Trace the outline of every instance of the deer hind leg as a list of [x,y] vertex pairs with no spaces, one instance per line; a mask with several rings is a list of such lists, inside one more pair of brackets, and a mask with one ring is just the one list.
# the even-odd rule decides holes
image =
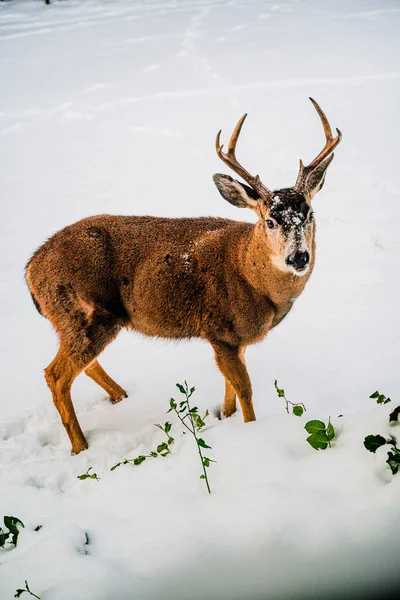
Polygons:
[[76,415],[72,402],[70,391],[72,383],[81,370],[78,366],[69,356],[64,354],[61,347],[55,358],[45,370],[45,378],[52,394],[54,403],[59,413],[64,426],[71,442],[73,454],[77,454],[88,447],[87,443],[78,421]]
[[104,370],[96,359],[85,369],[85,374],[88,376],[106,391],[110,398],[113,403],[119,403],[123,398],[127,398],[128,396],[124,389],[119,386]]
[[81,429],[74,410],[70,392],[73,381],[82,371],[87,369],[108,343],[114,339],[124,324],[121,318],[100,307],[95,307],[89,319],[82,319],[81,310],[59,313],[57,317],[51,315],[51,320],[60,336],[60,348],[54,360],[45,370],[46,381],[52,393],[54,403],[60,414],[62,422],[70,439],[73,453],[77,454],[88,447],[86,440]]
[[236,407],[232,389],[236,392],[242,409],[243,417],[245,422],[253,421],[256,419],[252,401],[252,389],[244,358],[244,353],[245,347],[232,346],[224,342],[212,342],[215,354],[216,362],[220,370],[225,377],[226,385],[225,400],[223,408],[223,414],[229,417],[229,411]]

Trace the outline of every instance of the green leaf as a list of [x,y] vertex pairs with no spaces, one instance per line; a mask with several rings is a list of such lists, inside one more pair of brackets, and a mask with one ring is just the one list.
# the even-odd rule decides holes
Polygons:
[[400,406],[399,406],[395,408],[389,416],[389,422],[394,422],[398,421],[398,419],[400,412]]
[[6,533],[0,526],[0,547],[4,547],[5,544],[7,540],[10,535],[10,533],[8,532]]
[[310,435],[307,439],[308,443],[315,449],[317,450],[322,449],[326,449],[328,445],[328,437],[325,431],[319,430]]
[[387,443],[385,438],[382,436],[378,434],[379,435],[371,435],[367,436],[364,440],[364,445],[366,449],[373,453],[375,453],[378,448]]
[[114,465],[114,466],[110,468],[110,471],[113,471],[120,466],[121,466],[122,462],[120,462]]
[[160,453],[166,451],[164,450],[168,450],[168,447],[166,443],[162,443],[157,446],[157,452]]
[[203,418],[204,419],[208,417],[209,416],[209,412],[208,409],[207,409],[205,414]]
[[293,411],[292,411],[294,415],[300,417],[303,415],[304,411],[303,407],[300,405],[296,405],[298,406],[293,406]]
[[311,420],[306,423],[304,428],[305,428],[308,433],[312,434],[320,431],[324,431],[325,433],[326,428],[324,423],[322,421],[318,420]]
[[393,446],[391,451],[388,452],[387,464],[389,465],[394,476],[397,473],[400,467],[400,449],[395,446]]
[[185,395],[186,393],[186,391],[183,385],[178,383],[176,385],[177,389],[178,388],[181,393]]
[[198,446],[199,446],[203,448],[210,449],[212,448],[208,445],[206,443],[202,438],[198,438],[197,443],[198,441]]
[[164,430],[167,435],[171,429],[172,425],[171,423],[167,421],[164,426]]
[[133,460],[134,465],[138,466],[146,460],[146,456],[139,456]]
[[329,442],[330,441],[335,437],[335,433],[334,428],[331,422],[329,420],[328,425],[326,431]]
[[205,423],[198,413],[194,413],[190,415],[197,429],[199,430],[205,426]]
[[285,395],[284,389],[280,389],[278,386],[277,380],[275,378],[274,383],[274,385],[278,395],[278,397],[284,397]]
[[157,452],[152,451],[151,453],[150,451],[150,456],[152,457],[156,457],[154,458],[158,457],[158,456]]
[[200,479],[205,479],[205,475],[203,473],[201,476],[200,474]]
[[191,408],[189,411],[190,414],[193,414],[198,412],[198,407],[194,406],[196,407]]
[[205,467],[209,467],[210,465],[210,460],[207,458],[203,458],[203,464]]
[[378,393],[380,392],[376,391],[372,394],[371,394],[369,398],[374,399],[378,398],[380,394]]
[[18,598],[20,597],[22,593],[26,592],[26,590],[22,589],[17,589],[15,594],[14,597],[14,598]]

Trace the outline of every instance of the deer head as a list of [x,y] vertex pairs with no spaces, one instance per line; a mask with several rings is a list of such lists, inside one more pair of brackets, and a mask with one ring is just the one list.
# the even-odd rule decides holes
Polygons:
[[261,181],[258,175],[252,176],[236,159],[235,152],[237,141],[247,114],[243,115],[236,126],[230,139],[227,152],[223,153],[220,141],[220,130],[216,138],[216,151],[221,160],[250,185],[244,184],[225,174],[214,174],[213,179],[222,197],[235,206],[242,208],[250,208],[256,212],[274,264],[282,271],[288,271],[300,276],[307,273],[311,257],[315,226],[311,202],[314,196],[322,187],[325,181],[326,171],[334,156],[333,151],[343,136],[337,128],[337,137],[333,137],[330,125],[324,113],[315,100],[310,98],[321,120],[324,129],[326,140],[324,148],[310,164],[305,167],[301,159],[297,181],[293,187],[271,191]]

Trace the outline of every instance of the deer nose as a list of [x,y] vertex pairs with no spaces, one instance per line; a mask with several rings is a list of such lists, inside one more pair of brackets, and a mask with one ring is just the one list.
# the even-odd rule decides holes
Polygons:
[[296,252],[292,255],[289,256],[286,260],[286,264],[300,270],[305,268],[309,262],[310,258],[308,251],[303,251],[305,252]]

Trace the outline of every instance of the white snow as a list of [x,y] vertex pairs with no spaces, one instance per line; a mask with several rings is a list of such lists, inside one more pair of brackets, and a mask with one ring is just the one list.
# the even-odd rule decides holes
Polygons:
[[[398,159],[400,150],[399,107],[400,6],[393,0],[252,0],[64,0],[46,6],[39,0],[0,1],[0,49],[1,313],[2,365],[0,419],[0,517],[13,514],[26,523],[16,546],[0,550],[0,599],[9,600],[27,579],[31,590],[44,600],[271,599],[366,597],[370,591],[387,591],[398,578],[400,542],[400,474],[393,476],[385,463],[386,448],[371,455],[361,444],[366,434],[399,435],[399,424],[388,428],[387,415],[400,402],[398,281],[400,253]],[[123,332],[99,360],[130,396],[114,407],[90,379],[79,376],[72,393],[78,416],[91,447],[74,458],[42,373],[56,353],[57,341],[49,323],[36,313],[23,278],[23,267],[34,249],[56,230],[83,217],[101,213],[183,216],[212,215],[252,221],[252,211],[238,210],[223,201],[211,181],[213,172],[228,172],[214,151],[215,134],[221,127],[226,140],[241,114],[249,112],[237,150],[238,158],[273,190],[295,184],[299,157],[308,162],[322,149],[323,131],[308,97],[313,96],[343,135],[325,185],[315,199],[318,250],[315,271],[288,318],[263,343],[248,349],[246,356],[253,385],[257,422],[244,425],[240,413],[220,422],[211,416],[204,437],[211,446],[210,497],[205,491],[193,442],[173,422],[176,441],[172,456],[110,471],[114,463],[149,451],[164,438],[154,425],[165,421],[170,396],[179,397],[174,384],[185,379],[197,388],[194,400],[203,411],[222,403],[224,385],[208,345],[195,340],[173,344]],[[332,448],[317,452],[307,444],[304,423],[313,417],[327,421],[329,414],[338,434]],[[292,402],[305,402],[308,412],[302,417],[287,416],[273,389],[274,377]],[[392,404],[377,406],[367,397],[377,389],[393,398]],[[91,466],[101,481],[76,479]]]

